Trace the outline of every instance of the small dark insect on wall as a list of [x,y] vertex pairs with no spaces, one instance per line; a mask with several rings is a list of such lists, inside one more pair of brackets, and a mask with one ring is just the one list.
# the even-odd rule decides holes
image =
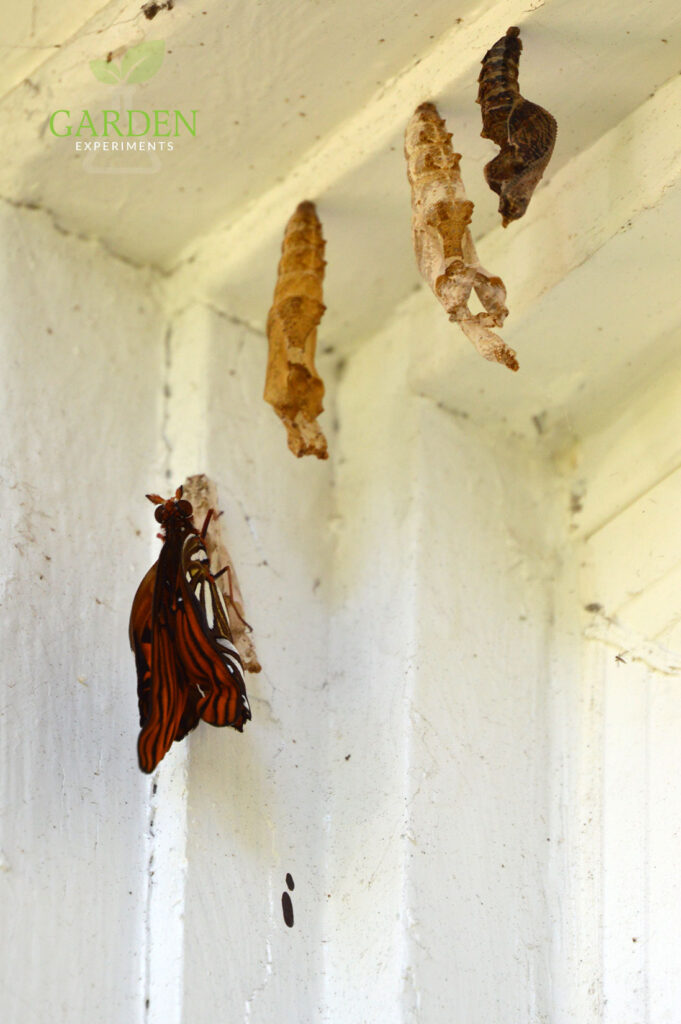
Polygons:
[[484,167],[485,177],[491,189],[500,196],[499,209],[504,227],[525,214],[534,190],[541,179],[552,155],[557,135],[557,124],[552,115],[542,107],[523,98],[518,87],[519,61],[522,45],[519,36],[520,30],[513,26],[485,55],[482,61],[477,102],[481,105],[483,124],[482,137],[490,139],[502,148],[500,153]]

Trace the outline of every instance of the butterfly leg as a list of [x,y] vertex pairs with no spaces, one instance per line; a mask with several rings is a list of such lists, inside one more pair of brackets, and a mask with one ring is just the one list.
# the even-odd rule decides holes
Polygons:
[[229,604],[234,610],[239,619],[250,632],[254,631],[251,627],[239,612],[235,602],[234,597],[232,581],[231,568],[229,564],[226,564],[222,569],[215,573],[213,578],[217,579],[226,572],[228,574],[229,584]]
[[208,511],[199,535],[202,540],[206,540],[205,539],[210,522],[214,514],[214,511],[211,507]]

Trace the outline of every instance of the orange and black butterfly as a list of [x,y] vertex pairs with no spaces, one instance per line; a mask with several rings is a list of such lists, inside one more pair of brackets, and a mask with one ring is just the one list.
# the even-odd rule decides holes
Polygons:
[[131,615],[129,634],[136,661],[141,732],[138,741],[139,766],[144,773],[151,773],[175,741],[182,739],[203,720],[215,726],[232,726],[241,732],[251,713],[246,693],[243,667],[232,637],[224,600],[211,571],[204,540],[212,512],[208,515],[200,533],[192,524],[192,504],[183,498],[181,486],[173,497],[165,500],[157,495],[146,495],[157,506],[155,516],[164,531],[159,535],[164,542],[158,560],[145,575],[134,598]]

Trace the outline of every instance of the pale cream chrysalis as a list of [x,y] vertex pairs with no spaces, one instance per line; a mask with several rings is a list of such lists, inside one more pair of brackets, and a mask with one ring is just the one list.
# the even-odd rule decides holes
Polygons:
[[[467,199],[459,168],[460,154],[453,152],[450,134],[433,103],[423,103],[418,107],[407,125],[405,136],[405,152],[412,197],[412,236],[419,271],[449,315],[450,320],[455,321],[484,358],[505,365],[514,371],[518,369],[516,355],[491,328],[501,326],[508,314],[505,286],[500,278],[489,273],[479,262],[469,228],[474,204]],[[468,305],[472,289],[476,292],[485,312],[473,314]]]

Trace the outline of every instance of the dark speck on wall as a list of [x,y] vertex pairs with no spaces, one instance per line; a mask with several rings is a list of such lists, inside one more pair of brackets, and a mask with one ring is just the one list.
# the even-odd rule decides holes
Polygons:
[[289,890],[293,891],[295,887],[295,884],[291,874],[287,872],[286,877],[286,884]]
[[293,927],[294,922],[294,918],[292,902],[288,892],[284,891],[281,898],[284,921],[289,928]]
[[148,20],[152,20],[161,10],[173,10],[175,0],[163,0],[163,2],[156,2],[156,0],[148,0],[148,2],[144,3],[141,9]]

